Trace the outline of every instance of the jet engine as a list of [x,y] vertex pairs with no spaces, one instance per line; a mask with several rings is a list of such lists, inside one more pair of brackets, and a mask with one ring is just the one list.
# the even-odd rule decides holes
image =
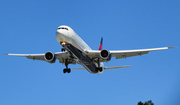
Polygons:
[[108,50],[104,49],[105,50],[101,50],[100,55],[101,58],[105,60],[110,61],[111,59],[111,54]]
[[55,63],[56,59],[55,55],[51,52],[46,52],[44,57],[47,62],[51,63]]

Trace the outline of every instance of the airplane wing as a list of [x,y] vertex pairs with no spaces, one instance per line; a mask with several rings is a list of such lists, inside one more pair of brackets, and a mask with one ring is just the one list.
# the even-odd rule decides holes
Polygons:
[[[44,57],[45,53],[43,54],[13,54],[9,53],[4,55],[16,56],[23,57],[27,57],[28,59],[39,60],[46,61]],[[71,64],[73,64],[77,63],[70,58],[68,53],[66,52],[57,52],[53,54],[57,57],[55,58],[58,59],[60,63],[65,63],[65,59],[67,59],[72,60]]]
[[[148,54],[148,52],[162,50],[173,48],[175,47],[160,47],[162,48],[157,48],[145,49],[131,50],[122,50],[112,51],[108,51],[111,53],[111,57],[116,57],[116,59],[125,58],[135,56],[140,55],[140,56],[144,54]],[[92,58],[96,59],[94,58],[100,58],[100,62],[106,62],[106,61],[101,59],[100,56],[100,52],[102,51],[96,50],[89,50],[91,51],[86,51],[87,55],[91,58],[94,59]]]
[[156,51],[161,50],[170,49],[171,48],[175,48],[173,47],[163,47],[161,48],[157,48],[145,49],[131,50],[124,50],[114,51],[110,51],[110,52],[112,55],[112,57],[116,57],[116,59],[124,58],[129,57],[140,55],[140,56],[144,54],[148,54],[148,52]]

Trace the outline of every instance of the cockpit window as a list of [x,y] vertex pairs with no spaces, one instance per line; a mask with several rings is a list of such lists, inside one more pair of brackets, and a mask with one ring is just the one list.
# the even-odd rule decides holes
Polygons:
[[57,28],[60,29],[64,29],[68,30],[68,28],[62,27]]

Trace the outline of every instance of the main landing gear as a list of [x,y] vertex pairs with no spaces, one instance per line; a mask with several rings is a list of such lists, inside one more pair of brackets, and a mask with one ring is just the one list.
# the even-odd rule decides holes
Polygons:
[[102,72],[102,67],[96,67],[96,71],[98,72]]
[[71,71],[71,69],[69,68],[67,69],[66,67],[64,70],[63,68],[63,73],[67,73],[65,72],[70,73]]
[[65,52],[65,49],[63,48],[60,50],[63,52]]
[[68,60],[66,58],[65,63],[66,68],[64,70],[63,68],[63,73],[67,73],[65,72],[69,73],[72,71],[70,70],[72,69],[68,68],[68,64],[69,64]]
[[98,68],[97,66],[95,70],[97,71],[95,72],[102,72],[103,68],[102,70],[102,67],[100,67],[99,57],[98,60]]

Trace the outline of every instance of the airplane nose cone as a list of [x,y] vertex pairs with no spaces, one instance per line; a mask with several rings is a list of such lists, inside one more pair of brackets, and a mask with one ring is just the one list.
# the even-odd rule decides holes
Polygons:
[[64,33],[59,30],[57,30],[56,33],[56,35],[64,35]]
[[62,29],[56,31],[56,35],[68,36],[68,31],[64,30],[60,30]]
[[57,29],[56,34],[56,38],[58,41],[59,42],[65,41],[69,39],[69,34],[67,30],[59,29]]

